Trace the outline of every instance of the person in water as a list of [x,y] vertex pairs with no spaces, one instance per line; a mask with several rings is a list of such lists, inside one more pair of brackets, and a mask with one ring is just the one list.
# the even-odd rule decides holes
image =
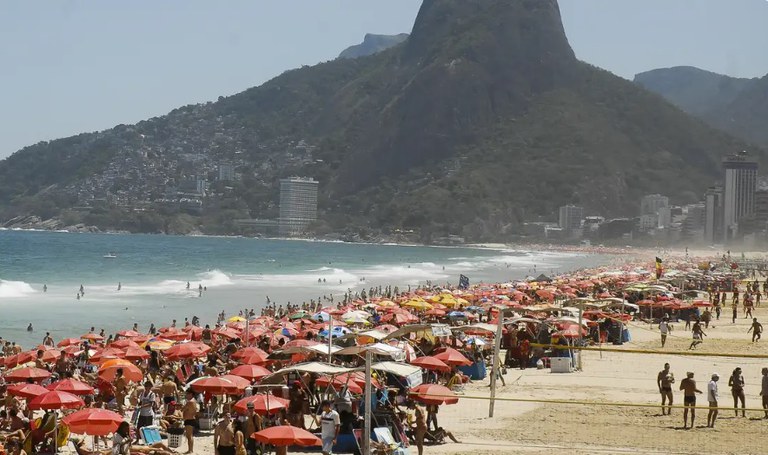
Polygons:
[[121,287],[121,282],[119,282],[118,285],[117,290],[120,291],[122,286]]
[[44,293],[47,292],[47,285],[45,284],[44,283],[43,290]]
[[30,332],[34,331],[33,330],[33,326],[32,323],[29,323],[28,328],[27,326],[27,331]]

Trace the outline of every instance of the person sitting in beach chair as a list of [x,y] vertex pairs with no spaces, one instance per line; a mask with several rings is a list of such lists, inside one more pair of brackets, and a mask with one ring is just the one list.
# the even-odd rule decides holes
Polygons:
[[445,438],[447,437],[456,443],[460,443],[450,431],[448,431],[441,427],[439,427],[433,431],[427,431],[424,436],[425,442],[428,442],[430,444],[445,444]]

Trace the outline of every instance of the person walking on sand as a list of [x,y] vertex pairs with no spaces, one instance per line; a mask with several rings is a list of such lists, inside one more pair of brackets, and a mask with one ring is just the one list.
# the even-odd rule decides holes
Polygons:
[[693,341],[689,347],[689,351],[693,349],[703,342],[703,337],[707,335],[703,331],[703,330],[699,321],[696,321],[693,326],[692,331]]
[[662,415],[671,415],[671,407],[673,404],[672,384],[675,382],[674,375],[670,370],[670,363],[664,363],[664,369],[657,374],[657,385],[661,394],[662,406]]
[[672,331],[672,327],[669,322],[669,318],[666,316],[664,316],[659,324],[659,328],[661,336],[661,347],[664,348],[668,334]]
[[744,390],[745,382],[743,377],[741,368],[737,367],[733,372],[729,380],[729,387],[730,385],[734,403],[734,411],[736,416],[738,417],[738,402],[741,401],[742,417],[745,417],[745,394]]
[[748,329],[747,333],[752,332],[752,342],[755,342],[760,340],[761,338],[761,334],[763,329],[762,325],[758,322],[757,318],[753,318],[752,326]]
[[702,393],[697,387],[694,377],[694,372],[687,372],[686,378],[681,381],[679,390],[684,391],[684,410],[683,414],[684,418],[684,429],[687,429],[688,416],[689,410],[691,415],[691,430],[694,426],[695,417],[696,395],[698,393]]
[[710,381],[708,384],[708,393],[707,391],[709,406],[709,410],[707,418],[707,427],[714,428],[715,423],[718,413],[718,398],[719,396],[717,383],[719,379],[719,373],[713,373]]
[[738,302],[734,302],[732,305],[732,323],[734,323],[734,325],[738,315]]

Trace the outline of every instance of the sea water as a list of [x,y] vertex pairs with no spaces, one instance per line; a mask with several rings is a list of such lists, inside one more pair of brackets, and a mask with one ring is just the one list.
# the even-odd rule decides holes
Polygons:
[[[131,328],[135,322],[143,332],[153,323],[158,327],[167,326],[175,319],[182,325],[185,317],[199,316],[204,323],[213,321],[220,311],[235,315],[240,309],[264,307],[267,297],[279,304],[302,302],[332,294],[338,296],[380,285],[392,285],[404,289],[426,283],[458,284],[459,274],[467,275],[473,283],[507,281],[541,273],[556,273],[604,263],[603,257],[578,253],[542,252],[506,249],[450,248],[258,239],[231,237],[200,237],[13,231],[0,231],[0,336],[27,346],[39,344],[46,331],[56,339],[84,334],[91,326],[111,332]],[[86,295],[76,299],[81,284]],[[200,297],[199,286],[207,288]],[[31,322],[34,332],[25,330]]]

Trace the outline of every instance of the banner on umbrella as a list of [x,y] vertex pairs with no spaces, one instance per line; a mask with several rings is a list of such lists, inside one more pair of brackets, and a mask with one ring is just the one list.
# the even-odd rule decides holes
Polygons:
[[469,279],[466,275],[460,274],[459,283],[459,288],[462,289],[467,289],[469,286]]

